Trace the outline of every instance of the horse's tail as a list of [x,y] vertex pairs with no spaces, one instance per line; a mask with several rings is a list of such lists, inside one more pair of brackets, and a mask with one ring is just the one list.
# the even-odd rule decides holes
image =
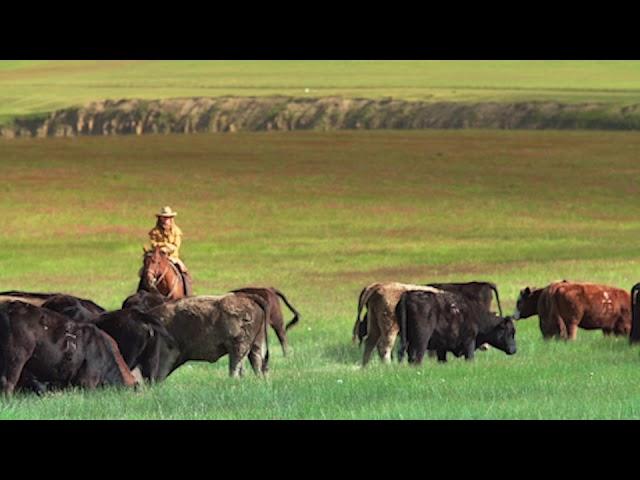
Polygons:
[[293,319],[285,325],[285,331],[296,324],[297,324],[301,317],[299,313],[289,302],[283,293],[277,289],[273,288],[274,293],[282,299],[282,300],[291,311],[294,315]]
[[355,343],[357,337],[359,338],[361,343],[364,337],[368,333],[365,331],[361,331],[359,327],[361,322],[360,318],[361,312],[364,307],[375,290],[375,288],[378,284],[377,283],[368,286],[363,289],[360,294],[358,304],[357,315],[352,334],[352,342]]
[[490,288],[492,289],[495,294],[500,317],[503,317],[503,314],[500,302],[497,288],[496,284],[492,283],[489,283]]
[[636,283],[631,290],[631,303],[632,323],[630,335],[630,344],[640,342],[640,308],[638,304],[638,293],[640,290],[640,283]]

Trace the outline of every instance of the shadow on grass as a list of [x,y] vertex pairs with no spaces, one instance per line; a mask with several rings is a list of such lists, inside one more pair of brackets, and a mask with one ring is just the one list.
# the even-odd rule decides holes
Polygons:
[[359,364],[362,360],[363,350],[364,346],[362,344],[359,348],[357,344],[353,344],[349,342],[340,342],[324,347],[322,351],[323,356],[341,364],[352,365]]
[[[356,364],[361,364],[364,350],[364,344],[360,345],[356,344],[342,342],[328,346],[323,349],[323,356],[332,360],[338,363],[351,365]],[[394,347],[391,354],[392,363],[397,363],[397,349]],[[371,357],[372,362],[380,359],[377,349],[373,350]]]

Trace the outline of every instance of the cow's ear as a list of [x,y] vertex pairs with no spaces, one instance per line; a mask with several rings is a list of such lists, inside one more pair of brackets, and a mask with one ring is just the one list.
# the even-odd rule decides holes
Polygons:
[[527,286],[524,290],[524,293],[528,295],[529,293],[530,295],[531,291],[530,287]]

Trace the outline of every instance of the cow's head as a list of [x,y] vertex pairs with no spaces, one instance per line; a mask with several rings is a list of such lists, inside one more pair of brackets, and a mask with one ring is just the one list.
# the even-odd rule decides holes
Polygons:
[[516,329],[512,317],[505,317],[492,329],[484,339],[485,342],[502,351],[509,355],[515,354],[517,350],[515,337]]
[[516,304],[516,309],[513,315],[513,319],[517,320],[530,317],[538,313],[538,308],[537,306],[540,294],[542,289],[529,288],[528,286],[520,291]]
[[148,371],[146,372],[148,376],[152,381],[157,382],[164,380],[171,372],[181,364],[179,359],[181,354],[177,341],[164,329],[160,329],[152,326],[150,334],[150,344],[147,350],[147,355],[151,354],[152,357],[147,365]]

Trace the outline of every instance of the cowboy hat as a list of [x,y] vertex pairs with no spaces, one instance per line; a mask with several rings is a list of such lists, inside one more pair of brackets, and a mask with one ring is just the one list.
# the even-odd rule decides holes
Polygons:
[[161,209],[160,213],[155,214],[158,217],[175,217],[177,214],[177,212],[173,212],[171,208],[172,207],[166,206]]

